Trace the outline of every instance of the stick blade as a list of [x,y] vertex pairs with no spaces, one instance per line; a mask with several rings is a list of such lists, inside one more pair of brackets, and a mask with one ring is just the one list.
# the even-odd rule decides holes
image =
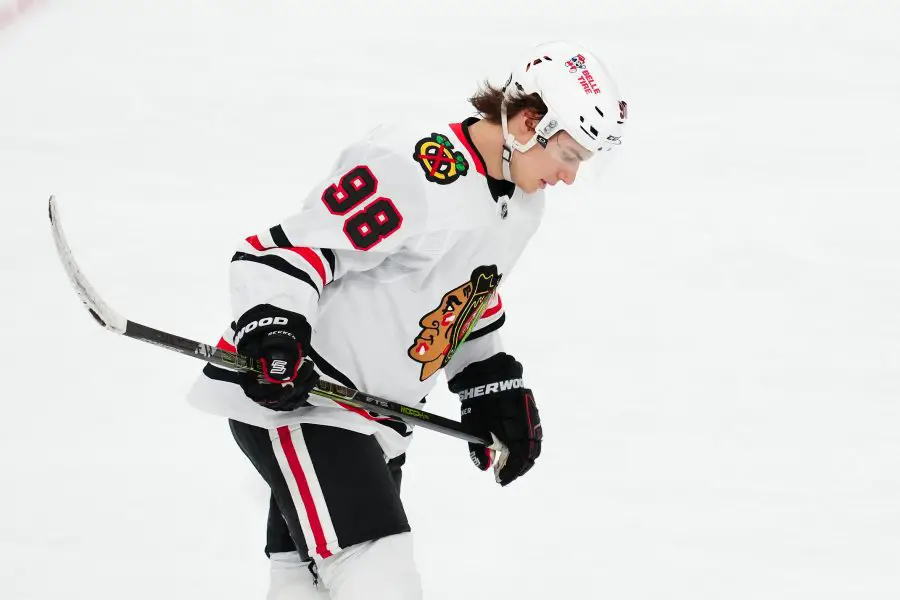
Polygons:
[[105,328],[119,334],[125,334],[127,320],[108,306],[96,292],[82,272],[74,259],[63,230],[55,197],[51,196],[49,200],[49,216],[54,240],[58,256],[70,281],[82,302],[96,321]]

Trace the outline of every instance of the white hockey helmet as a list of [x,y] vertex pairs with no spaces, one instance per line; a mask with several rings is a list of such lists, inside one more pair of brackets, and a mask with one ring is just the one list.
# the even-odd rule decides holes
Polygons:
[[[622,128],[627,118],[627,105],[622,99],[615,83],[600,60],[585,47],[569,42],[556,41],[542,44],[532,49],[516,67],[503,89],[505,97],[501,110],[501,122],[504,136],[503,167],[504,177],[511,181],[509,164],[514,151],[526,152],[536,144],[552,149],[549,139],[561,131],[565,131],[586,151],[579,154],[581,159],[587,159],[598,153],[611,151],[621,145]],[[521,145],[508,131],[507,112],[507,99],[528,94],[538,94],[548,109],[547,114],[541,119],[531,140]]]

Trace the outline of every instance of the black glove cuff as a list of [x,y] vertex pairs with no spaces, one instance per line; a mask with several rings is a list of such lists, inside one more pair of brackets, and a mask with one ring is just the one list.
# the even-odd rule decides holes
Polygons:
[[469,365],[447,383],[450,391],[459,395],[461,402],[477,397],[516,388],[523,388],[523,366],[512,356],[505,353],[499,353],[487,359]]

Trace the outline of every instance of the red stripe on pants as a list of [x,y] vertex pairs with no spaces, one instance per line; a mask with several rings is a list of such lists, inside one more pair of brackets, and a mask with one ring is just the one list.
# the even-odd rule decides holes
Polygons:
[[277,429],[281,444],[299,491],[315,542],[315,552],[324,559],[333,555],[328,549],[318,512],[315,506],[306,476],[300,464],[293,442],[290,430],[286,425]]

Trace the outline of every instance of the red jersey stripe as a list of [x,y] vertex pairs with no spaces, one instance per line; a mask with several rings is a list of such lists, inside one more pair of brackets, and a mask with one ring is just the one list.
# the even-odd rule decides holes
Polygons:
[[360,415],[369,420],[375,421],[384,420],[392,420],[392,417],[374,417],[367,411],[363,409],[345,404],[335,400],[335,402],[345,409]]
[[216,347],[219,349],[224,350],[231,352],[236,352],[236,348],[232,345],[227,342],[223,336],[219,341]]
[[247,238],[246,240],[252,247],[258,251],[262,251],[267,250],[261,243],[257,235],[254,235]]
[[497,304],[489,308],[482,314],[481,319],[489,318],[494,315],[502,309],[502,301],[499,295],[497,297]]
[[486,170],[484,165],[478,155],[469,143],[463,131],[461,123],[457,123],[449,125],[451,129],[464,146],[471,158],[478,173],[482,175],[486,176]]
[[[288,250],[296,253],[306,260],[315,270],[322,282],[323,288],[326,284],[326,274],[324,265],[321,259],[317,253],[311,249],[306,247],[279,247],[279,249]],[[259,239],[258,235],[252,235],[245,240],[256,250],[261,252],[277,248],[275,247],[268,247],[263,246]]]
[[318,254],[310,248],[304,247],[289,247],[284,249],[292,251],[304,258],[317,272],[322,282],[323,288],[326,283],[326,276],[324,264]]

